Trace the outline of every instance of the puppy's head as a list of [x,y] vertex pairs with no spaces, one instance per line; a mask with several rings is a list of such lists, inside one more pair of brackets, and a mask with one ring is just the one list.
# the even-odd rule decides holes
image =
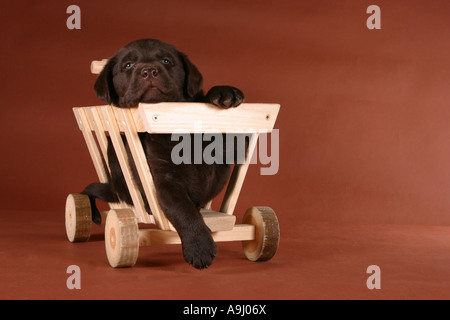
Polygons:
[[185,54],[177,50],[173,46],[158,40],[150,39],[143,39],[132,42],[119,50],[108,62],[98,77],[94,89],[98,97],[118,107],[130,107],[135,106],[140,102],[152,103],[161,102],[174,102],[193,101],[197,95],[202,94],[202,76],[196,67],[190,61]]

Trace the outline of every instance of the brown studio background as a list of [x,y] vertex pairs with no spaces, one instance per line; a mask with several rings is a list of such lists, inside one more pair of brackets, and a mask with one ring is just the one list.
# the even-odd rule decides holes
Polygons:
[[[238,216],[252,205],[272,206],[278,214],[285,239],[295,235],[305,222],[317,221],[343,223],[450,226],[450,221],[450,131],[448,127],[450,116],[450,25],[448,18],[450,4],[447,0],[423,1],[205,1],[201,0],[183,1],[27,1],[19,0],[2,4],[0,15],[1,108],[2,112],[0,219],[11,219],[10,215],[19,215],[24,223],[30,218],[39,221],[39,216],[55,219],[62,228],[64,202],[68,193],[79,192],[89,183],[97,180],[86,146],[74,120],[71,107],[103,104],[92,91],[95,77],[88,72],[91,60],[109,57],[124,44],[138,38],[157,38],[172,44],[187,54],[203,73],[205,91],[215,84],[229,84],[241,88],[246,95],[246,102],[272,102],[282,104],[276,126],[280,131],[280,169],[276,176],[259,176],[259,164],[251,167],[237,206]],[[81,7],[81,30],[68,30],[66,9],[71,3]],[[366,9],[371,3],[381,7],[381,30],[368,30]]]

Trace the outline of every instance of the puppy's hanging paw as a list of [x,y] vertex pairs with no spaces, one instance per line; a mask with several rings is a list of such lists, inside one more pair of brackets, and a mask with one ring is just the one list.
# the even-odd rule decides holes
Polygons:
[[244,95],[240,89],[230,86],[215,86],[210,89],[206,95],[210,103],[222,108],[227,109],[227,108],[236,107],[242,103],[245,99]]
[[195,268],[200,269],[208,268],[212,263],[217,253],[217,247],[210,233],[201,236],[198,234],[187,241],[183,241],[183,251],[184,259],[191,265]]

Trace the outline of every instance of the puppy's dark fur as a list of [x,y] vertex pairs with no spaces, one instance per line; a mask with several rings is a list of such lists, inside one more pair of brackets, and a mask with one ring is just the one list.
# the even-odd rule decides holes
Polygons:
[[[135,107],[140,102],[150,103],[165,102],[209,102],[220,108],[237,107],[244,99],[244,95],[239,89],[228,86],[214,86],[205,96],[202,89],[202,76],[195,65],[191,63],[187,56],[170,45],[158,40],[150,39],[136,40],[122,48],[110,59],[97,79],[94,89],[98,97],[117,107]],[[188,164],[174,165],[171,159],[171,150],[179,141],[171,141],[171,135],[139,133],[154,181],[159,203],[166,216],[176,229],[182,241],[183,254],[186,261],[199,269],[207,267],[211,264],[217,252],[217,248],[212,238],[210,230],[205,224],[198,210],[221,191],[229,177],[231,168],[229,164]],[[93,214],[93,221],[99,223],[101,219],[95,204],[96,198],[109,202],[123,201],[133,204],[114,150],[109,140],[108,159],[111,171],[108,183],[93,183],[86,187],[82,193],[89,196]],[[136,182],[141,185],[134,164],[130,163]]]

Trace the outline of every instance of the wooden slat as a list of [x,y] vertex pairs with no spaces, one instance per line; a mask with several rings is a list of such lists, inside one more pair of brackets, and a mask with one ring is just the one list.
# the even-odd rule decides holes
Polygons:
[[176,103],[140,104],[138,110],[143,120],[146,131],[150,133],[245,133],[265,131],[270,133],[273,128],[280,106],[277,104],[267,104],[245,103],[236,108],[222,109],[206,103],[187,103]]
[[250,140],[248,148],[246,153],[245,162],[242,164],[236,164],[233,171],[229,181],[225,195],[222,203],[220,211],[229,214],[233,214],[240,193],[243,185],[244,180],[254,152],[259,134],[257,133],[253,133]]
[[157,200],[155,187],[152,175],[140,140],[136,128],[130,109],[120,109],[120,117],[117,118],[121,131],[125,132],[126,137],[132,154],[133,160],[135,164],[148,202],[154,218],[158,227],[163,230],[170,230],[171,228],[168,220],[161,209]]
[[236,216],[214,211],[213,210],[201,209],[200,212],[202,215],[205,223],[212,232],[223,231],[228,231],[233,229],[236,220]]
[[101,183],[106,183],[108,180],[107,175],[103,163],[102,158],[98,149],[93,133],[92,133],[88,118],[86,115],[84,108],[73,108],[74,113],[81,131],[82,131],[85,140],[92,160],[98,176]]
[[210,200],[204,207],[204,209],[209,210],[213,209],[212,208],[212,204],[213,200]]
[[103,118],[111,138],[115,150],[129,191],[133,202],[136,216],[139,222],[146,223],[153,223],[152,218],[146,211],[143,199],[137,184],[133,180],[131,170],[129,167],[129,159],[124,145],[122,139],[116,118],[111,106],[105,106],[101,108]]
[[90,108],[85,108],[85,113],[89,121],[90,127],[95,133],[98,143],[109,172],[111,172],[109,166],[108,157],[107,153],[108,143],[106,135],[106,130],[102,122],[97,108],[92,107]]
[[[139,232],[139,246],[145,246],[165,244],[180,244],[181,240],[177,232],[155,229],[140,229]],[[212,236],[215,242],[235,241],[246,241],[255,239],[255,226],[248,224],[242,224],[238,225],[235,225],[233,229],[229,231],[225,231],[213,232]]]

